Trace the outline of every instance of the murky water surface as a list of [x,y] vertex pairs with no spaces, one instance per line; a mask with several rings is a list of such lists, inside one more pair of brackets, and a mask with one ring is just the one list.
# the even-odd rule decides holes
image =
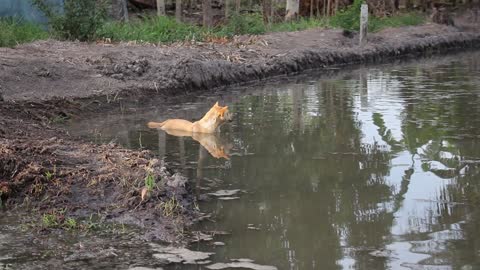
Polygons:
[[[163,103],[153,101],[148,104],[122,105],[120,111],[71,124],[71,132],[99,142],[114,141],[130,148],[146,148],[152,150],[193,181],[200,200],[207,193],[223,190],[239,189],[245,191],[229,197],[233,200],[211,199],[200,204],[201,211],[213,213],[212,220],[201,223],[195,229],[206,231],[229,231],[231,235],[215,237],[214,241],[191,246],[192,250],[215,252],[211,262],[227,262],[236,258],[249,258],[259,264],[287,269],[480,269],[480,53],[469,53],[434,59],[425,59],[405,64],[380,66],[339,73],[335,76],[323,77],[315,74],[277,83],[240,90],[229,96],[195,97]],[[198,138],[176,137],[146,127],[147,122],[173,118],[198,119],[217,100],[228,105],[233,114],[233,122],[224,126],[221,135]],[[139,264],[139,258],[145,258],[144,266],[155,266],[150,252],[145,252],[134,261]],[[128,267],[128,259],[110,259],[111,266]],[[204,265],[190,268],[203,269]]]

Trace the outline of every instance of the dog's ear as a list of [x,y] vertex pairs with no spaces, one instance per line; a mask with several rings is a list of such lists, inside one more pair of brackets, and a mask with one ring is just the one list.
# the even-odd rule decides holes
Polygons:
[[214,107],[220,107],[218,103],[218,100],[214,105]]
[[226,111],[228,110],[228,106],[224,106],[226,107],[221,107],[223,108],[219,109],[219,115],[222,116],[223,116]]

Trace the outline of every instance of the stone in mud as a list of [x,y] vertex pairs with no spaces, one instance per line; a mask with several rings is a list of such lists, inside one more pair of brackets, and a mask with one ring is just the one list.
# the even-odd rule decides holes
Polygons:
[[225,243],[223,242],[214,242],[213,245],[216,246],[225,246]]
[[216,263],[205,267],[208,269],[215,270],[217,270],[235,268],[251,269],[256,270],[277,270],[278,268],[273,266],[263,265],[256,264],[251,262],[232,262],[228,263]]

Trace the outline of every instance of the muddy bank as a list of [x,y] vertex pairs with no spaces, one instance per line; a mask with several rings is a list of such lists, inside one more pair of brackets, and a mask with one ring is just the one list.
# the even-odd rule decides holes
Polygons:
[[[2,103],[0,107],[0,170],[0,193],[3,206],[7,209],[24,209],[33,213],[33,218],[40,227],[49,224],[42,224],[42,215],[54,215],[58,228],[68,218],[81,220],[93,214],[108,222],[136,225],[145,229],[143,235],[147,239],[154,239],[169,242],[187,241],[179,233],[201,215],[194,207],[195,199],[186,178],[167,169],[161,160],[156,159],[150,151],[133,151],[123,149],[114,144],[96,145],[77,141],[69,136],[65,131],[51,126],[52,120],[65,116],[65,112],[74,112],[66,104],[55,107],[44,104],[26,104],[20,105]],[[145,178],[149,176],[154,182],[142,195],[142,190],[146,188]]]
[[14,49],[0,49],[0,90],[6,100],[28,100],[60,98],[77,98],[97,96],[105,96],[111,101],[126,95],[131,96],[159,94],[167,95],[180,94],[296,73],[304,70],[360,63],[374,63],[402,57],[415,57],[421,55],[480,47],[480,33],[474,28],[458,28],[434,24],[421,26],[387,29],[369,36],[369,44],[361,48],[357,46],[358,35],[346,35],[340,30],[313,29],[305,31],[285,33],[274,33],[262,36],[246,37],[239,37],[225,44],[191,42],[166,46],[123,44],[91,44],[53,41],[43,41],[21,46]]

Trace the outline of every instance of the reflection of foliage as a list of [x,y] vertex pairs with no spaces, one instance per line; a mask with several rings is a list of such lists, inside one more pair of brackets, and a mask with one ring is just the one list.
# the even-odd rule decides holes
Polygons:
[[383,117],[380,113],[373,113],[373,122],[376,126],[380,127],[379,128],[378,132],[384,141],[392,147],[392,151],[397,152],[401,149],[400,143],[396,141],[392,134],[391,130],[387,129],[384,122]]

